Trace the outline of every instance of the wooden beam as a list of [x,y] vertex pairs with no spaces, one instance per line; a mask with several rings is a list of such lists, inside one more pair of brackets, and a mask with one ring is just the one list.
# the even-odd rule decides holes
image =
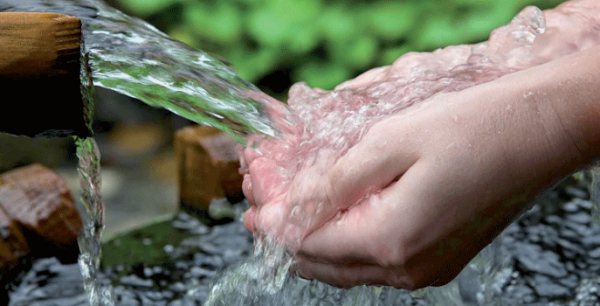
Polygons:
[[175,135],[174,146],[178,171],[178,177],[180,204],[184,207],[197,212],[207,212],[210,204],[213,199],[226,197],[233,204],[243,199],[242,188],[243,177],[239,172],[240,163],[236,148],[239,144],[228,135],[215,128],[207,126],[188,126],[177,131]]
[[0,12],[0,93],[0,108],[0,132],[30,136],[65,136],[70,135],[87,136],[91,133],[86,122],[85,111],[90,107],[82,97],[80,89],[80,67],[81,23],[79,18],[53,13]]

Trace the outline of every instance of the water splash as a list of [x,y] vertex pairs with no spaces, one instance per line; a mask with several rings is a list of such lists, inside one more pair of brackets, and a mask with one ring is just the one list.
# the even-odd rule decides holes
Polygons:
[[256,243],[254,256],[248,261],[228,269],[213,286],[205,305],[210,306],[228,306],[233,305],[256,306],[270,305],[287,306],[330,305],[357,306],[400,305],[396,303],[403,295],[405,291],[381,287],[358,286],[348,290],[336,288],[317,281],[309,281],[290,275],[287,271],[293,266],[294,258],[271,239],[259,239]]

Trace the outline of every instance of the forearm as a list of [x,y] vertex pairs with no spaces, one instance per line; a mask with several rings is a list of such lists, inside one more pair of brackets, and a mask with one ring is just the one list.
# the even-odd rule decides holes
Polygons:
[[480,101],[488,101],[492,119],[496,129],[493,133],[498,133],[498,147],[503,149],[507,159],[513,161],[508,167],[517,181],[528,181],[527,176],[539,177],[540,188],[547,187],[563,177],[593,162],[600,154],[600,55],[600,46],[569,55],[542,65],[503,77],[495,81],[471,88]]
[[538,97],[539,103],[544,103],[544,99],[548,101],[556,114],[564,131],[568,134],[572,145],[576,148],[579,153],[578,159],[573,156],[576,167],[582,167],[596,160],[600,155],[600,47],[595,47],[588,50],[582,51],[540,67],[539,73],[547,76],[540,85],[540,92],[546,92]]

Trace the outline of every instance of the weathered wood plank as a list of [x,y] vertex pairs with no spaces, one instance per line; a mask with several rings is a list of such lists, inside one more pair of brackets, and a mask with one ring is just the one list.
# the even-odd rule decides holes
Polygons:
[[0,12],[0,91],[2,95],[0,99],[0,132],[30,136],[61,136],[72,135],[87,136],[91,133],[86,125],[85,109],[90,109],[80,94],[80,67],[81,21],[75,17],[52,13]]

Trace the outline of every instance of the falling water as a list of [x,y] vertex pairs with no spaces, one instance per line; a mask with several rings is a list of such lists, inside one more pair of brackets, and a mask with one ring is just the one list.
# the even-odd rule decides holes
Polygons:
[[50,0],[17,0],[0,2],[0,11],[18,11],[53,12],[76,16],[81,19],[84,45],[82,50],[90,69],[93,85],[110,89],[141,100],[148,105],[165,108],[180,116],[196,122],[214,126],[224,131],[241,143],[245,143],[244,135],[259,133],[273,136],[277,134],[279,129],[270,114],[274,112],[280,114],[286,111],[282,104],[277,102],[237,75],[231,66],[211,55],[199,50],[193,49],[172,39],[144,21],[126,15],[100,1],[88,0],[54,1]]
[[[212,288],[205,306],[228,306],[232,305],[259,306],[267,305],[278,306],[338,305],[349,306],[408,305],[403,302],[407,297],[404,291],[386,287],[357,286],[347,290],[333,287],[317,281],[310,281],[292,276],[287,272],[293,265],[293,257],[270,239],[255,241],[255,252],[251,259],[228,269]],[[416,292],[416,296],[424,292]]]
[[100,191],[101,182],[100,173],[100,154],[94,138],[76,139],[77,151],[77,156],[79,160],[78,171],[80,176],[81,194],[81,200],[85,207],[87,214],[82,215],[84,226],[78,238],[80,251],[79,264],[84,281],[84,286],[90,301],[90,306],[109,306],[114,305],[110,292],[110,288],[103,286],[98,282],[97,275],[101,257],[101,247],[100,240],[104,224],[104,206],[102,202]]

